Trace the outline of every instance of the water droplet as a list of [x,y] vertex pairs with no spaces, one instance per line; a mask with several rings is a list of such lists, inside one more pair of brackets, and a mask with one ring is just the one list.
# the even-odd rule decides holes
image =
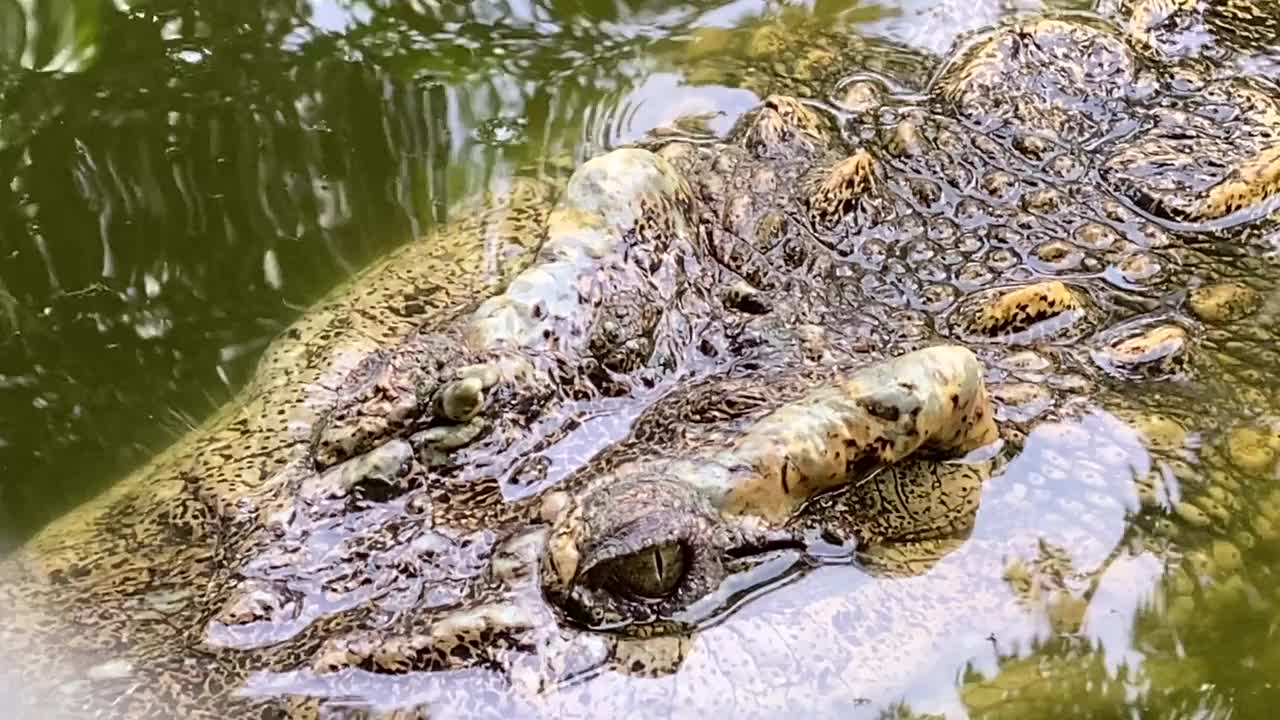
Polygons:
[[272,249],[267,249],[263,256],[263,266],[264,280],[273,290],[279,290],[282,285],[282,272],[276,252]]
[[504,146],[523,143],[527,122],[524,118],[510,118],[500,117],[487,120],[476,127],[472,134],[477,141],[492,146]]

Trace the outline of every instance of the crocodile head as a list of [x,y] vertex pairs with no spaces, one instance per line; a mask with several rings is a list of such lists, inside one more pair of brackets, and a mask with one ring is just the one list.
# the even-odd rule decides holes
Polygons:
[[[850,115],[820,104],[806,106],[831,118],[814,133],[782,131],[778,96],[744,118],[720,146],[662,139],[654,149],[689,178],[712,255],[736,280],[725,312],[739,316],[760,372],[750,381],[770,390],[779,387],[778,364],[860,359],[865,368],[901,351],[941,342],[962,342],[988,361],[994,404],[1026,468],[1033,457],[1063,459],[1042,423],[1104,397],[1133,424],[1110,418],[1082,424],[1129,448],[1118,452],[1100,437],[1063,475],[1107,484],[1112,513],[1157,506],[1145,469],[1144,444],[1156,451],[1163,419],[1151,424],[1144,405],[1112,394],[1118,383],[1172,383],[1218,398],[1211,410],[1179,393],[1181,408],[1199,407],[1201,428],[1221,428],[1276,401],[1252,388],[1241,352],[1266,352],[1261,325],[1237,323],[1259,303],[1258,292],[1225,279],[1234,263],[1270,278],[1275,272],[1216,243],[1228,234],[1260,253],[1280,188],[1274,180],[1278,90],[1263,80],[1216,79],[1199,95],[1177,89],[1187,76],[1155,68],[1109,23],[1058,17],[1015,21],[975,39],[942,70],[928,101],[877,95],[875,106]],[[911,575],[934,565],[941,541],[962,541],[978,513],[977,498],[996,469],[973,462],[940,467],[916,460],[854,467],[841,476],[850,487],[793,505],[733,505],[735,446],[758,431],[748,422],[672,460],[671,439],[586,473],[580,487],[549,502],[550,534],[541,569],[545,595],[575,624],[647,637],[656,633],[682,635],[786,572],[753,572],[789,551],[811,564],[833,527],[842,527],[859,561]],[[1096,532],[1094,511],[1081,503],[1077,517],[1044,525]],[[770,480],[786,491],[805,474],[785,460]],[[815,324],[837,337],[815,352],[802,329]],[[1183,501],[1175,510],[1202,528],[1212,521]],[[867,322],[871,343],[849,342],[859,320]],[[800,432],[786,455],[810,450]],[[1020,570],[1009,572],[1013,585],[1027,581]],[[1210,121],[1225,106],[1229,123]],[[1088,67],[1074,54],[1087,47]],[[907,502],[914,491],[929,501]]]
[[[589,480],[569,502],[558,499],[542,574],[546,593],[575,619],[592,627],[678,621],[676,615],[716,590],[730,572],[749,564],[748,559],[785,547],[802,547],[802,540],[785,526],[814,495],[859,481],[916,453],[935,456],[962,455],[995,441],[997,432],[979,361],[967,348],[941,345],[912,353],[842,376],[833,376],[794,402],[778,407],[726,441],[686,449],[683,458],[667,461],[653,459],[628,463]],[[926,534],[928,528],[902,529],[903,533]]]

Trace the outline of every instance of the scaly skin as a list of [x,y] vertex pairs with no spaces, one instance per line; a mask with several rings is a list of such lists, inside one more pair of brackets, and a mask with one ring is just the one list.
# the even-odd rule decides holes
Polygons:
[[[1262,80],[1208,79],[1204,94],[1183,94],[1180,76],[1139,56],[1124,34],[1102,20],[1023,19],[974,38],[944,66],[926,97],[895,97],[873,72],[854,76],[835,97],[800,100],[784,81],[724,139],[667,136],[587,162],[548,216],[544,194],[534,193],[516,228],[497,229],[518,248],[502,273],[482,276],[485,216],[388,261],[333,297],[267,353],[258,381],[221,415],[94,504],[57,523],[4,565],[2,641],[30,661],[3,690],[93,714],[128,717],[351,716],[350,703],[412,715],[529,716],[674,715],[878,712],[917,682],[986,655],[986,636],[1021,647],[1043,636],[1043,624],[1078,629],[1100,586],[1128,598],[1151,586],[1140,574],[1103,584],[1113,567],[1175,557],[1200,534],[1242,545],[1233,517],[1263,518],[1246,530],[1258,548],[1273,542],[1275,508],[1250,506],[1240,490],[1275,469],[1274,428],[1231,424],[1276,400],[1257,367],[1276,367],[1273,268],[1267,261],[1277,90]],[[993,416],[1005,441],[979,456],[915,458],[927,435],[955,454],[991,440]],[[1232,459],[1206,480],[1187,423]],[[1213,111],[1227,120],[1189,125],[1189,139],[1167,131],[1175,113]],[[1227,570],[1207,573],[1207,589],[1252,582],[1225,550]],[[745,593],[793,581],[729,614]],[[1120,544],[1130,512],[1137,524],[1140,543]],[[582,632],[574,623],[626,627],[627,633]],[[1187,173],[1207,153],[1217,161],[1207,175]],[[1198,585],[1189,602],[1216,602]],[[932,697],[949,709],[966,696]]]
[[[831,269],[870,259],[867,237],[881,233],[890,249],[902,245],[891,205],[904,199],[925,217],[956,217],[978,228],[1007,217],[1020,232],[997,237],[1014,250],[1009,263],[952,275],[953,286],[972,291],[991,284],[993,271],[1068,278],[986,291],[958,301],[944,324],[909,321],[926,338],[932,331],[982,345],[1085,343],[1056,349],[1061,362],[1089,354],[1082,364],[1128,380],[1184,380],[1194,374],[1222,406],[1200,406],[1197,427],[1210,431],[1243,410],[1272,403],[1226,354],[1266,348],[1264,323],[1194,339],[1174,309],[1180,283],[1209,283],[1239,260],[1181,242],[1181,232],[1245,227],[1246,243],[1277,193],[1268,170],[1277,90],[1246,80],[1226,80],[1205,97],[1238,107],[1235,122],[1202,127],[1177,153],[1178,158],[1202,158],[1189,147],[1200,141],[1213,149],[1218,173],[1184,184],[1189,174],[1151,150],[1163,141],[1160,124],[1135,136],[1115,134],[1126,122],[1160,116],[1171,106],[1196,106],[1196,97],[1163,101],[1159,82],[1107,24],[1031,20],[994,33],[944,71],[935,88],[938,104],[991,132],[974,137],[944,116],[913,111],[880,127],[881,143],[839,147],[849,137],[876,138],[876,121],[836,139],[822,132],[827,123],[786,97],[774,97],[734,135],[741,148],[664,142],[660,152],[691,177],[712,228],[711,251],[746,283],[734,283],[734,296],[775,317],[753,340],[789,344],[787,327],[849,328],[832,320],[846,308],[830,299],[829,288],[804,287],[832,281]],[[597,467],[603,482],[558,510],[544,586],[573,619],[600,627],[654,622],[702,597],[724,577],[723,564],[706,563],[701,552],[727,540],[714,530],[726,512],[680,486],[700,486],[706,471],[690,465],[633,480],[643,466],[631,465],[625,474]],[[797,647],[771,647],[778,655],[753,653],[733,638],[715,653],[753,658],[726,683],[719,710],[758,711],[762,706],[735,702],[744,696],[794,709],[806,692],[781,700],[778,691],[743,689],[741,677],[768,675]],[[1256,304],[1256,291],[1228,282],[1195,290],[1189,310],[1209,322]],[[812,672],[814,657],[861,657],[887,631],[895,638],[902,627],[880,628],[870,619],[825,652],[803,653]],[[862,513],[852,535],[912,540],[969,525],[935,518],[878,533],[865,530],[876,514]],[[1061,519],[1010,533],[1022,543],[1055,527],[1074,540],[1066,548],[1089,547],[1091,517]],[[1107,79],[1068,72],[1058,85],[1044,83],[1045,68],[1089,47]],[[1127,489],[1121,463],[1097,471],[1122,496],[1111,502],[1114,513],[1129,490],[1149,499],[1157,495],[1148,484]],[[1106,186],[1169,223],[1160,228],[1095,190]],[[947,219],[922,222],[909,218],[938,241],[966,236]],[[1042,165],[1056,186],[1047,188],[1017,177],[1028,160]],[[1102,173],[1069,148],[1083,141],[1101,142]],[[753,531],[729,533],[727,543],[778,544],[779,538]],[[714,685],[704,670],[681,665],[681,681],[703,689]],[[1189,523],[1206,522],[1203,511],[1182,501],[1167,508]],[[953,580],[938,589],[953,600],[981,587]],[[1213,145],[1233,131],[1257,140],[1257,144]],[[687,702],[658,704],[678,714],[706,712]],[[963,475],[936,485],[958,484],[956,498],[975,492]],[[1082,385],[1064,377],[1053,396],[1074,395]],[[734,636],[778,632],[745,622]],[[1115,559],[1078,570],[1096,579]],[[637,602],[627,594],[657,589],[660,599]],[[1088,602],[1068,594],[1057,607],[1084,608]],[[1099,274],[1108,284],[1082,283],[1081,270]],[[964,508],[935,496],[925,507]],[[837,526],[840,515],[820,515],[819,527]],[[909,551],[888,566],[917,566]],[[1155,173],[1134,166],[1135,158],[1152,161]],[[965,192],[976,175],[982,195]],[[846,260],[842,266],[808,238]],[[903,169],[922,173],[914,178],[894,178]],[[968,602],[955,605],[951,612],[967,616]],[[845,597],[838,604],[851,609],[861,603]],[[976,156],[991,165],[964,166]],[[894,496],[884,487],[870,498]],[[953,304],[939,292],[942,310]],[[883,283],[882,271],[865,278]]]

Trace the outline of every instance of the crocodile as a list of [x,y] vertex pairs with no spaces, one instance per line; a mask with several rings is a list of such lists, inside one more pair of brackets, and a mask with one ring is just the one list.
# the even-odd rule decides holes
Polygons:
[[[325,717],[692,715],[718,709],[761,718],[801,709],[823,715],[876,714],[906,694],[939,712],[1003,707],[989,681],[951,687],[954,669],[1059,634],[1087,635],[1090,617],[1159,588],[1181,616],[1208,605],[1272,607],[1248,558],[1275,549],[1277,505],[1247,491],[1274,473],[1280,426],[1263,416],[1280,406],[1263,373],[1276,366],[1274,209],[1280,94],[1266,79],[1207,74],[1197,65],[1154,62],[1121,24],[1088,14],[1020,18],[971,37],[943,63],[923,95],[869,69],[804,98],[781,82],[723,138],[694,130],[668,131],[585,162],[561,190],[539,182],[380,262],[314,308],[266,351],[254,380],[225,410],[100,498],[59,520],[3,564],[0,638],[23,665],[0,676],[5,697],[80,716]],[[1045,699],[1055,684],[1031,682],[1024,695]]]

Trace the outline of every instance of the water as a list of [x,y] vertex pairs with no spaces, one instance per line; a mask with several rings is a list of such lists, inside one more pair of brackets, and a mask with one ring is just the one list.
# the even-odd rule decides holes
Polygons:
[[[628,0],[524,3],[197,3],[0,0],[0,304],[0,546],[17,542],[166,446],[233,395],[270,339],[318,296],[372,259],[441,221],[460,198],[507,186],[516,173],[553,172],[688,114],[721,112],[708,121],[719,132],[759,99],[753,92],[722,83],[687,84],[671,66],[721,31],[769,14],[801,12],[929,53],[943,53],[959,35],[1011,12],[1041,9],[1039,3],[899,3]],[[1277,666],[1268,615],[1219,598],[1220,614],[1200,619],[1188,635],[1203,672],[1202,682],[1170,681],[1170,699],[1092,709],[1121,716],[1253,717],[1272,691],[1261,678]],[[1041,673],[1059,657],[1077,658],[1081,698],[1110,683],[1130,694],[1110,660],[1083,644],[1051,643],[1033,653],[994,650],[985,674]],[[1159,659],[1186,651],[1161,644],[1160,625],[1183,623],[1160,599],[1152,612],[1117,610],[1158,638],[1140,649]],[[1061,707],[1026,708],[1026,716],[1051,717]],[[1086,715],[1091,707],[1082,700],[1072,711]]]

